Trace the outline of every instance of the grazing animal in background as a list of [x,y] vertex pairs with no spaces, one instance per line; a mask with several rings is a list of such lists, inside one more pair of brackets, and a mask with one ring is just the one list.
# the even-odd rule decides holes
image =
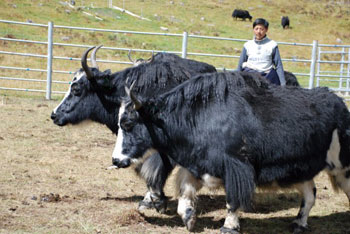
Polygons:
[[[131,67],[112,74],[110,70],[100,71],[96,62],[96,52],[100,47],[93,47],[85,51],[82,57],[82,68],[78,70],[75,74],[68,91],[61,103],[52,111],[51,118],[54,123],[60,126],[64,126],[68,124],[78,124],[85,120],[91,120],[106,125],[115,135],[118,131],[118,117],[119,109],[122,99],[126,95],[124,87],[126,80],[129,82],[136,81],[136,89],[142,94],[151,97],[156,94],[157,95],[170,89],[199,73],[216,72],[215,67],[206,63],[188,59],[184,59],[174,54],[158,53],[149,60],[140,64],[135,67]],[[170,162],[164,163],[161,159],[158,153],[154,153],[146,160],[136,168],[139,175],[145,179],[149,190],[146,194],[144,198],[139,204],[139,209],[148,208],[155,208],[160,212],[165,211],[167,201],[163,191],[164,186],[169,172],[175,167]],[[88,53],[93,49],[91,56],[92,67],[87,66],[87,59]]]
[[290,23],[289,18],[288,16],[282,16],[281,20],[281,24],[284,30],[285,29],[290,27]]
[[237,20],[239,18],[243,20],[244,22],[247,18],[251,21],[252,21],[252,17],[248,11],[247,10],[235,9],[232,14],[232,17],[236,19]]
[[[239,208],[250,209],[253,195],[256,187],[277,186],[281,188],[297,188],[303,196],[299,214],[293,222],[294,233],[299,233],[308,228],[307,219],[316,197],[316,189],[313,179],[320,171],[326,170],[335,188],[341,188],[350,200],[350,114],[343,100],[326,88],[303,89],[298,87],[286,87],[259,85],[256,74],[240,73],[216,73],[200,75],[184,82],[170,91],[155,98],[143,98],[133,94],[133,84],[128,92],[132,103],[122,104],[119,122],[123,135],[123,141],[118,142],[113,157],[115,164],[130,165],[142,156],[142,151],[137,151],[138,145],[132,145],[140,142],[143,136],[140,129],[146,128],[151,138],[152,147],[167,155],[204,184],[221,184],[225,189],[228,214],[221,230],[222,233],[239,233],[240,227],[237,213]],[[191,198],[187,198],[180,214],[187,227],[193,227],[194,220]],[[245,85],[248,80],[251,85]]]

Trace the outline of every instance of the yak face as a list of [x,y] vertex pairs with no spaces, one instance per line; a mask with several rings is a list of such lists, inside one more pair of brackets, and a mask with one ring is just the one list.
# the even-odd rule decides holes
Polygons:
[[[75,74],[68,91],[61,102],[53,111],[51,115],[51,118],[55,124],[62,126],[69,124],[77,124],[85,120],[93,120],[107,125],[113,132],[117,132],[118,127],[116,117],[120,104],[114,100],[113,94],[115,94],[115,89],[113,89],[111,82],[113,76],[110,70],[102,71],[104,72],[99,71],[96,61],[96,51],[103,46],[93,47],[86,50],[82,57],[82,68],[78,70]],[[92,49],[93,51],[91,57],[92,67],[87,66],[87,55]]]
[[[103,46],[94,47],[94,46],[86,50],[82,57],[81,62],[82,68],[76,72],[67,93],[61,102],[53,111],[51,115],[51,118],[55,124],[62,126],[69,124],[77,124],[85,120],[93,120],[105,124],[114,132],[116,132],[118,128],[115,116],[117,115],[119,106],[117,102],[114,102],[111,97],[115,91],[112,87],[111,82],[111,71],[107,70],[103,72],[99,71],[96,61],[96,51]],[[93,66],[89,67],[87,64],[87,56],[92,49],[91,62]]]
[[90,82],[87,80],[86,75],[83,69],[79,69],[75,74],[70,86],[65,96],[58,106],[54,109],[51,115],[51,118],[56,125],[63,126],[70,123],[73,124],[77,124],[87,119],[91,119],[91,113],[95,105],[99,102],[96,94],[93,90]]
[[147,151],[152,149],[152,141],[150,137],[146,127],[142,122],[138,113],[133,107],[132,103],[126,104],[122,103],[119,113],[119,128],[116,142],[112,158],[113,165],[123,168],[130,166],[131,164],[139,161],[147,152]]

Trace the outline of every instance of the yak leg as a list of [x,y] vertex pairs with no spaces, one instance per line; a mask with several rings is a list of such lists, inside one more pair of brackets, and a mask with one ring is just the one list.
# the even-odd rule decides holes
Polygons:
[[240,227],[238,215],[238,209],[240,205],[237,199],[234,199],[234,193],[232,190],[232,185],[227,185],[227,179],[225,185],[226,194],[226,198],[227,204],[226,205],[228,212],[227,216],[226,216],[224,224],[220,229],[221,234],[225,233],[234,234],[239,234],[240,232]]
[[292,228],[294,229],[294,233],[300,233],[308,229],[307,218],[308,220],[309,213],[311,209],[315,203],[316,193],[316,189],[315,184],[313,180],[311,180],[303,183],[297,186],[297,188],[302,195],[303,195],[303,200],[302,198],[301,206],[296,219],[294,220],[292,224]]
[[180,168],[177,174],[176,179],[176,187],[178,199],[178,205],[177,212],[182,219],[186,227],[189,231],[193,230],[196,220],[196,204],[197,198],[196,193],[202,186],[201,182],[192,175],[189,171],[184,168]]
[[227,156],[224,162],[225,168],[224,172],[225,172],[223,180],[226,194],[226,200],[228,212],[223,227],[219,230],[223,233],[238,234],[240,231],[240,227],[238,215],[238,209],[241,208],[245,210],[250,210],[251,206],[252,198],[255,190],[254,173],[255,173],[253,168],[250,164],[237,159],[233,157]]
[[140,211],[147,209],[155,208],[157,211],[158,212],[164,214],[167,208],[167,198],[162,191],[154,191],[152,188],[148,187],[148,190],[145,195],[142,201],[139,202],[138,209]]
[[349,202],[349,207],[350,205],[350,169],[343,173],[340,180],[338,183],[339,183],[342,190],[344,191],[348,198]]
[[332,182],[333,188],[337,191],[339,187],[342,189],[347,196],[349,201],[349,206],[350,204],[350,169],[346,169],[348,170],[339,170],[335,173],[334,171],[332,175],[329,174],[330,177]]
[[[349,136],[348,137],[346,133],[345,140],[343,135],[342,140],[339,140],[338,131],[334,130],[332,140],[327,156],[327,160],[328,168],[327,172],[331,180],[332,185],[334,190],[337,191],[339,187],[344,191],[347,196],[349,201],[350,206],[350,169],[349,160],[341,160],[341,147],[345,148],[349,147],[347,144]],[[340,142],[343,142],[344,145],[342,146]]]
[[164,194],[163,188],[169,175],[173,169],[173,167],[170,161],[166,161],[162,160],[161,156],[155,151],[151,156],[146,159],[139,170],[139,174],[146,180],[148,191],[142,201],[140,201],[138,209],[141,210],[145,209],[154,208],[160,213],[165,213],[167,206],[167,198]]
[[228,213],[225,219],[224,225],[220,230],[221,233],[238,234],[239,234],[240,228],[238,214],[238,209],[235,210],[231,208],[231,207],[228,203],[227,205]]

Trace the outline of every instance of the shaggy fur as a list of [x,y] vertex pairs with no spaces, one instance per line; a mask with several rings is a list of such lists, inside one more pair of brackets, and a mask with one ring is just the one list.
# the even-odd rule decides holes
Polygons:
[[[282,187],[312,180],[322,169],[333,169],[344,170],[350,166],[350,117],[349,112],[342,99],[331,92],[326,88],[317,88],[310,90],[293,87],[280,87],[270,86],[258,79],[257,75],[244,73],[214,73],[196,77],[181,84],[169,92],[159,96],[154,100],[143,100],[143,105],[136,114],[129,105],[120,121],[121,126],[129,136],[124,138],[130,140],[135,129],[144,123],[151,135],[153,148],[165,153],[199,179],[205,174],[223,179],[227,200],[231,213],[240,207],[249,207],[255,186],[266,185],[276,183]],[[330,167],[326,160],[334,130],[338,133],[340,148],[339,160],[341,165]],[[127,122],[128,126],[124,129],[123,124]],[[137,157],[141,155],[127,155],[131,157]],[[348,196],[350,191],[345,191]]]
[[[188,59],[183,59],[176,55],[162,53],[158,53],[151,62],[145,63],[135,67],[128,68],[112,74],[110,70],[102,72],[95,68],[92,68],[93,81],[89,81],[86,77],[83,69],[78,70],[75,75],[69,90],[65,98],[53,112],[51,116],[55,124],[62,126],[69,124],[78,124],[85,120],[89,119],[106,125],[112,132],[117,133],[118,129],[118,116],[120,104],[122,99],[125,95],[125,91],[124,87],[127,80],[129,85],[135,81],[135,90],[143,95],[150,97],[167,91],[198,73],[213,72],[217,71],[212,65]],[[138,168],[141,175],[146,181],[148,187],[157,192],[157,196],[164,199],[163,187],[168,176],[173,167],[170,162],[164,163],[157,153],[150,157]]]

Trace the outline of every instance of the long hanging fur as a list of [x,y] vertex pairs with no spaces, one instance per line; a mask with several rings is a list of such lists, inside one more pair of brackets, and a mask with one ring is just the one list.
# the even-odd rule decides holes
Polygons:
[[[157,109],[167,123],[167,134],[174,136],[180,141],[181,137],[189,134],[188,129],[195,129],[207,122],[207,129],[202,131],[210,131],[211,118],[216,118],[220,122],[224,118],[212,113],[225,112],[225,109],[233,109],[232,115],[238,114],[246,117],[244,121],[232,120],[232,123],[239,122],[236,134],[242,134],[244,140],[239,140],[245,146],[243,151],[240,147],[232,150],[233,155],[240,154],[249,156],[249,161],[255,165],[258,184],[270,183],[275,180],[279,181],[282,186],[304,180],[309,180],[326,166],[325,158],[332,138],[332,133],[337,127],[344,132],[349,130],[349,120],[339,120],[334,113],[344,112],[345,117],[349,119],[349,113],[341,98],[332,93],[326,88],[317,88],[310,90],[293,87],[278,88],[276,87],[260,88],[266,84],[256,77],[246,73],[217,73],[209,75],[201,75],[183,83],[167,93],[158,97],[157,101],[150,103],[152,109]],[[343,158],[344,165],[348,165],[349,155]],[[218,127],[217,123],[213,122],[213,130]]]

